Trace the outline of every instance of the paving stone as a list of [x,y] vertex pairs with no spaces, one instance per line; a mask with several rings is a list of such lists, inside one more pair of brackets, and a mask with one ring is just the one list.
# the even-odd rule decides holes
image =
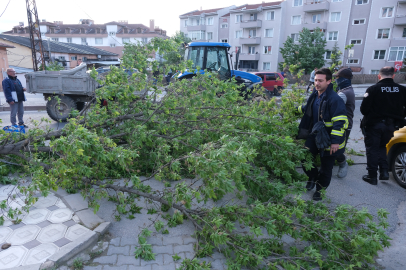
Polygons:
[[172,245],[168,245],[166,246],[152,246],[153,252],[153,253],[160,254],[160,253],[173,254],[173,247]]
[[117,260],[117,256],[115,253],[114,255],[106,256],[102,256],[94,259],[93,261],[94,263],[109,264],[116,264]]
[[130,246],[118,247],[112,245],[108,247],[107,255],[117,254],[128,255],[129,255]]
[[73,215],[72,217],[72,221],[73,220],[77,223],[81,222],[80,221],[80,219],[76,216],[78,215]]
[[5,250],[0,253],[0,269],[12,268],[16,267],[20,265],[28,250],[25,248],[21,246],[13,246]]
[[109,228],[111,226],[111,222],[104,222],[102,223],[96,227],[93,231],[100,234],[104,234]]
[[135,258],[134,255],[126,256],[122,255],[118,255],[117,265],[119,266],[124,265],[129,265],[140,266],[141,264],[141,259],[139,258]]
[[110,244],[117,246],[120,246],[121,237],[116,237],[118,238],[115,238],[111,240],[110,239]]
[[76,193],[78,194],[71,194],[63,197],[63,200],[66,205],[73,211],[75,212],[89,208],[88,207],[88,205],[87,201],[85,201],[81,195],[82,194]]
[[72,242],[72,241],[64,237],[54,242],[54,244],[58,246],[58,247],[62,247]]
[[51,212],[47,219],[51,222],[54,223],[62,223],[72,219],[73,212],[70,209],[66,208],[61,208]]
[[50,221],[46,220],[42,222],[37,224],[38,227],[43,228],[52,224]]
[[41,241],[40,243],[39,241],[35,239],[29,242],[24,244],[23,246],[27,248],[27,249],[31,249],[40,245],[41,245]]
[[46,197],[40,197],[36,203],[33,206],[39,209],[41,208],[45,208],[49,207],[53,205],[57,202],[58,198],[57,197],[53,195],[50,195]]
[[154,245],[163,245],[163,242],[162,237],[149,237],[147,241],[149,244]]
[[179,237],[164,237],[163,240],[163,245],[176,244],[181,245],[183,244],[183,240],[181,236],[177,236]]
[[72,220],[69,220],[65,222],[62,223],[68,227],[70,227],[77,224],[76,222],[71,219]]
[[7,238],[6,242],[10,243],[14,246],[15,245],[21,245],[31,241],[35,239],[40,231],[41,230],[38,226],[34,225],[26,225],[17,229]]
[[215,260],[211,263],[212,269],[220,270],[223,270],[227,268],[226,265],[226,260]]
[[187,259],[193,259],[195,255],[194,253],[190,252],[184,252],[186,260]]
[[40,233],[38,235],[37,240],[41,242],[42,243],[51,243],[56,241],[64,237],[67,228],[65,225],[61,224],[52,224],[42,229]]
[[29,225],[34,225],[42,222],[46,220],[46,219],[50,213],[51,212],[47,209],[35,209],[37,210],[30,211],[28,215],[26,215],[22,221],[22,223]]
[[90,230],[83,226],[79,224],[76,224],[68,228],[66,233],[65,238],[69,239],[69,240],[73,241],[79,238],[86,233],[90,231]]
[[24,226],[26,226],[26,224],[22,223],[18,223],[20,224],[14,224],[8,227],[11,229],[15,231],[15,230]]
[[56,253],[59,249],[57,246],[51,243],[46,243],[48,244],[42,244],[28,251],[27,256],[24,260],[22,264],[24,266],[33,264],[42,263],[46,261],[49,257]]
[[103,265],[102,267],[102,265],[97,265],[99,266],[86,266],[82,269],[85,270],[102,270]]
[[198,241],[194,238],[189,236],[185,236],[184,238],[183,236],[183,244],[191,244],[196,242]]
[[75,213],[79,218],[80,220],[87,228],[92,229],[96,228],[98,225],[104,222],[101,218],[96,215],[93,211],[89,209],[84,209],[86,210],[82,210]]
[[67,266],[62,266],[57,269],[59,270],[69,270],[71,269]]
[[6,242],[5,241],[9,235],[13,232],[13,230],[7,227],[0,227],[0,243]]
[[128,270],[151,270],[152,268],[152,266],[151,265],[143,266],[137,266],[129,265],[128,268]]
[[103,270],[111,270],[109,269],[114,270],[127,270],[128,265],[127,267],[127,265],[124,265],[119,267],[117,266],[105,266],[104,265]]
[[[138,243],[138,237],[123,237],[120,243],[120,246],[133,245],[139,244]],[[149,240],[151,239],[149,239],[147,240],[148,244],[152,244]],[[161,244],[162,246],[162,243]]]
[[64,197],[69,195],[69,193],[65,192],[67,191],[61,188],[60,188],[55,192],[53,193],[55,193],[61,197]]
[[174,253],[187,252],[194,252],[193,248],[193,244],[190,244],[186,245],[182,245],[174,246]]
[[13,225],[13,222],[6,217],[5,215],[0,215],[4,217],[4,222],[2,226],[3,227],[8,227]]
[[61,199],[60,199],[56,202],[55,206],[57,206],[59,208],[67,208],[67,206],[63,203]]
[[169,263],[171,264],[159,265],[152,265],[152,270],[176,270],[176,268],[175,263]]
[[174,260],[172,256],[176,254],[171,255],[165,254],[163,254],[164,262],[164,264],[166,264],[174,262]]
[[59,207],[55,205],[51,206],[47,208],[48,210],[53,211],[59,209]]

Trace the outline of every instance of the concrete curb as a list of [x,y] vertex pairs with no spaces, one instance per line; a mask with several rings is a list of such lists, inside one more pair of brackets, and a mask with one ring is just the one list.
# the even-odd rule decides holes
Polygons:
[[[24,106],[24,111],[33,111],[46,110],[46,106]],[[3,111],[10,111],[10,107],[6,106],[8,107],[0,106],[0,112]]]

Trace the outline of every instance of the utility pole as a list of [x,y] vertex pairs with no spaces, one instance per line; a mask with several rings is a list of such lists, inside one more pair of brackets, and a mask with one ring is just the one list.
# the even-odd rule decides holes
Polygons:
[[43,50],[43,46],[40,29],[40,22],[38,18],[38,14],[35,0],[26,0],[26,4],[28,21],[28,25],[30,33],[30,37],[32,56],[33,65],[34,71],[39,71],[39,64],[42,64],[43,69],[45,69],[45,63]]

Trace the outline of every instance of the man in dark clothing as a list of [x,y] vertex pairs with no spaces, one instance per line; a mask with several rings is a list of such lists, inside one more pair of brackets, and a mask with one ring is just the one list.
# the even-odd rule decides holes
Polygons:
[[367,161],[367,166],[368,174],[362,177],[363,180],[373,185],[377,185],[377,176],[378,166],[380,171],[379,180],[389,180],[388,166],[386,152],[386,145],[392,137],[396,128],[403,124],[404,118],[404,112],[406,104],[406,87],[399,85],[393,81],[395,71],[393,67],[384,67],[380,69],[378,76],[379,82],[367,89],[360,107],[361,112],[364,116],[361,124],[365,129],[365,141]]
[[[309,179],[305,188],[310,191],[316,186],[316,191],[313,196],[313,200],[318,201],[322,199],[320,191],[327,188],[330,184],[332,173],[332,169],[337,156],[344,152],[345,144],[345,130],[348,126],[345,104],[334,90],[331,82],[332,78],[332,74],[329,69],[323,68],[315,72],[315,91],[310,96],[305,106],[298,106],[298,112],[304,114],[299,125],[298,139],[306,139],[305,146],[311,153],[314,161],[317,155],[320,153],[321,167],[319,172],[313,161],[312,169],[308,170],[303,167],[304,170]],[[331,142],[330,147],[325,149],[318,149],[316,142],[316,134],[310,134],[315,124],[322,120],[325,126],[324,128],[328,135]]]
[[[346,108],[348,123],[348,128],[346,131],[346,144],[347,144],[351,130],[353,125],[353,121],[355,106],[355,94],[351,82],[353,75],[351,69],[347,68],[343,68],[333,75],[336,77],[337,89],[337,93],[343,100],[345,104]],[[343,152],[342,154],[337,156],[337,160],[339,168],[337,175],[340,179],[346,177],[348,170],[348,164],[345,156]]]
[[16,76],[15,70],[11,68],[8,68],[7,71],[8,78],[5,78],[2,83],[5,98],[7,103],[8,102],[10,106],[10,120],[12,125],[17,125],[16,119],[16,115],[18,115],[18,125],[26,127],[28,126],[24,125],[23,116],[24,112],[23,101],[27,101],[26,100],[24,92],[27,89],[23,87],[21,83]]

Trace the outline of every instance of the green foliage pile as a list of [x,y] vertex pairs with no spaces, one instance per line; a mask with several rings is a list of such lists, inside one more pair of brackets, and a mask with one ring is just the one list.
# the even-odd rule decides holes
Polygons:
[[[300,142],[295,141],[298,117],[294,112],[297,105],[303,102],[302,90],[287,92],[279,105],[275,100],[255,102],[243,100],[234,81],[221,81],[215,73],[199,75],[190,80],[175,81],[166,88],[166,96],[156,103],[156,97],[163,89],[159,82],[155,84],[146,75],[150,69],[157,70],[159,63],[147,59],[152,52],[159,50],[164,57],[177,51],[180,44],[175,40],[156,39],[147,44],[126,44],[122,64],[140,71],[129,77],[122,69],[114,68],[101,83],[105,86],[97,90],[97,97],[109,100],[109,107],[90,106],[68,122],[62,131],[43,130],[35,128],[25,135],[1,134],[2,147],[0,153],[5,159],[11,156],[16,157],[22,165],[27,166],[32,178],[32,184],[19,187],[20,191],[27,196],[27,204],[35,202],[34,192],[40,190],[44,196],[60,187],[66,189],[78,189],[97,212],[101,198],[107,198],[117,204],[117,218],[126,217],[131,219],[140,214],[138,199],[143,198],[152,205],[159,204],[161,209],[149,209],[148,212],[163,217],[154,222],[153,228],[159,233],[168,234],[167,227],[178,226],[185,222],[192,222],[196,228],[196,258],[184,260],[180,269],[209,269],[210,265],[199,260],[219,249],[227,258],[228,269],[241,269],[244,265],[256,269],[311,269],[318,267],[325,269],[366,269],[380,249],[390,244],[385,233],[387,212],[381,210],[375,218],[364,209],[358,210],[344,204],[331,209],[323,203],[303,200],[305,177],[296,170],[304,159],[306,167],[310,168],[310,160]],[[139,246],[134,255],[147,260],[155,259],[148,241],[151,231],[146,227],[139,237]],[[156,181],[176,182],[157,192],[152,184]],[[176,66],[168,62],[168,69],[183,70],[191,64],[182,62]],[[295,243],[290,246],[283,245],[286,237],[295,239]],[[235,200],[218,204],[226,196]],[[49,147],[44,143],[50,139]]]

